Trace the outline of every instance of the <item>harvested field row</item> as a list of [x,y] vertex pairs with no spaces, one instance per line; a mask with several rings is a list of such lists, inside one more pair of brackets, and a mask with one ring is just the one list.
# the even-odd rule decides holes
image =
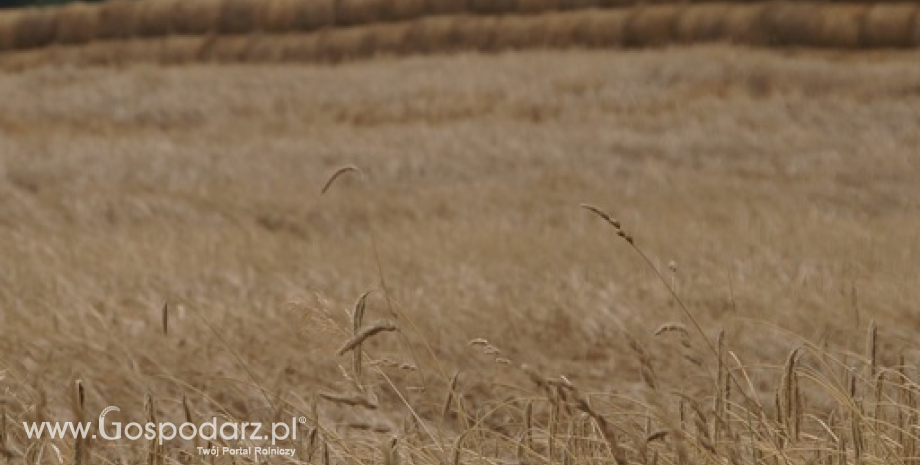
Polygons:
[[[101,41],[186,35],[313,32],[321,29],[410,20],[428,16],[467,14],[531,14],[564,10],[623,7],[637,4],[633,0],[262,0],[115,0],[93,5],[77,3],[58,8],[38,8],[0,12],[0,50],[23,50],[55,45],[70,45]],[[730,36],[735,33],[721,30],[752,26],[768,36],[759,41],[807,45],[857,47],[911,46],[918,42],[918,8],[914,3],[898,2],[882,4],[861,3],[741,2],[718,4],[692,3],[635,6],[630,21],[657,23],[637,27],[644,31],[651,27],[657,36],[679,38],[685,34],[680,28],[709,31],[694,36]],[[649,42],[629,32],[626,42]]]
[[725,4],[689,7],[657,6],[621,10],[565,12],[541,16],[450,16],[426,18],[414,21],[352,28],[323,30],[318,33],[188,36],[96,42],[79,47],[55,47],[0,55],[0,61],[6,69],[20,69],[47,63],[66,63],[78,65],[107,65],[132,62],[152,62],[166,64],[198,62],[333,62],[382,55],[399,55],[452,52],[469,50],[494,51],[533,48],[584,47],[588,48],[643,47],[696,43],[723,42],[761,46],[808,46],[846,49],[915,47],[920,45],[920,23],[915,6],[891,4],[861,7],[851,5],[819,8],[811,5],[746,5]]
[[244,34],[255,32],[281,33],[294,32],[311,32],[322,28],[363,25],[374,23],[409,20],[427,16],[454,14],[530,14],[561,10],[624,7],[636,4],[633,0],[298,0],[114,0],[96,4],[77,3],[57,8],[36,8],[0,12],[0,50],[14,50],[40,47],[55,44],[81,44],[95,40],[158,37],[169,35]]

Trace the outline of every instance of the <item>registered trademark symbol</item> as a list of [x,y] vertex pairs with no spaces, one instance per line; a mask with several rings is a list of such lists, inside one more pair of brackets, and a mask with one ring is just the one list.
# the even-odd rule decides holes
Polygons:
[[306,424],[307,420],[306,417],[302,416],[297,420],[302,424]]

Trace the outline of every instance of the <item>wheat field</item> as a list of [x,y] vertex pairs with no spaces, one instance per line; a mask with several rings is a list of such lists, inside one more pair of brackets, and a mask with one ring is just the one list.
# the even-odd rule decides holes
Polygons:
[[[920,58],[915,51],[818,52],[712,45],[640,50],[545,50],[388,56],[331,65],[190,63],[164,67],[153,61],[66,60],[112,44],[11,56],[0,82],[0,305],[2,309],[0,449],[11,463],[150,463],[478,464],[487,465],[918,463],[920,287]],[[228,442],[29,439],[22,422],[94,420],[106,406],[120,406],[117,421],[262,421],[304,416],[293,457],[202,457],[196,447],[225,446]],[[172,51],[164,42],[125,42]],[[499,20],[480,17],[471,29]]]

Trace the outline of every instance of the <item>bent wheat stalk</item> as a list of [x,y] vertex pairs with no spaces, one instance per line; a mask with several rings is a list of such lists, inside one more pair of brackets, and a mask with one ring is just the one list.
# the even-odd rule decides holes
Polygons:
[[336,180],[343,175],[350,172],[355,172],[360,173],[360,170],[356,166],[352,165],[347,165],[337,169],[328,179],[321,190],[321,195],[324,195],[331,187]]
[[354,349],[359,345],[369,338],[379,333],[387,331],[395,331],[398,329],[395,324],[388,321],[382,321],[362,330],[357,334],[337,351],[337,355],[341,356],[347,352]]

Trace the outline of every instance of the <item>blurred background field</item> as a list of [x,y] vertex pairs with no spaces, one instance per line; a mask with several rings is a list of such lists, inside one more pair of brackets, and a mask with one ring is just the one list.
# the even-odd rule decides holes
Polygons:
[[[160,421],[211,418],[263,421],[291,415],[308,417],[294,463],[747,463],[916,463],[920,250],[920,57],[905,38],[916,37],[916,4],[760,3],[597,7],[531,15],[499,14],[527,2],[504,2],[404,21],[396,12],[355,13],[354,26],[252,33],[255,18],[299,18],[273,9],[323,2],[272,2],[254,17],[254,3],[141,1],[2,12],[0,107],[0,381],[4,394],[2,448],[10,458],[31,463],[202,463],[191,442],[173,441],[161,449],[146,443],[27,439],[19,425],[30,420],[92,420],[108,405],[121,406],[120,421],[144,421],[148,394]],[[383,320],[398,326],[363,341],[360,358],[336,353],[354,334],[356,300],[368,290],[361,329]],[[148,12],[158,9],[171,23],[115,21],[124,31],[99,27],[118,8]],[[594,204],[616,217],[662,278],[605,222],[579,205]],[[29,15],[54,16],[53,39],[29,35],[43,23]],[[91,30],[60,19],[92,11]],[[320,196],[331,173],[349,164],[361,171],[344,173]],[[181,32],[174,10],[197,9]]]

